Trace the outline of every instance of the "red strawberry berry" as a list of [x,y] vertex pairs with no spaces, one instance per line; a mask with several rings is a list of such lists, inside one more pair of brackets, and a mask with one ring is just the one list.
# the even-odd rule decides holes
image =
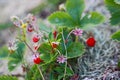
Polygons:
[[57,48],[59,43],[60,42],[52,42],[52,46],[53,48]]
[[86,42],[86,44],[90,47],[94,47],[96,42],[96,39],[95,41],[94,37],[90,37],[92,38],[88,38]]
[[35,64],[39,64],[44,61],[42,59],[41,60],[39,56],[35,54],[33,60],[33,61]]
[[42,61],[39,57],[35,59],[34,60],[35,65],[36,64],[40,64]]
[[55,40],[57,36],[57,31],[54,31],[53,34]]
[[40,36],[37,34],[38,35],[34,35],[33,39],[32,39],[34,43],[38,42],[40,40]]

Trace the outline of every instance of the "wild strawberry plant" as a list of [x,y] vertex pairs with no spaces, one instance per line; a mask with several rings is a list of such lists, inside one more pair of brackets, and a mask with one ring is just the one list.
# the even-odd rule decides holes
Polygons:
[[[89,35],[87,41],[84,37],[85,29],[89,28],[87,27],[95,26],[103,22],[105,18],[104,17],[103,15],[97,12],[94,12],[88,13],[84,16],[82,16],[82,14],[85,8],[85,5],[84,0],[67,0],[67,1],[63,9],[65,10],[61,11],[57,11],[52,14],[48,17],[49,22],[53,24],[55,24],[56,28],[52,30],[48,27],[44,28],[43,26],[42,28],[37,25],[37,22],[36,17],[30,14],[26,17],[23,19],[21,19],[17,17],[12,17],[13,24],[18,28],[18,36],[16,36],[16,40],[14,41],[10,41],[8,47],[10,54],[6,55],[9,59],[8,66],[9,70],[11,71],[17,67],[21,63],[23,70],[24,71],[26,71],[25,79],[28,80],[59,80],[64,79],[62,80],[67,80],[71,78],[71,80],[76,80],[80,77],[75,73],[74,74],[74,70],[76,59],[84,54],[86,46],[87,47],[94,47],[96,42],[96,41],[93,35]],[[27,63],[26,58],[28,58],[29,56],[33,56],[29,58],[31,59],[31,64]],[[29,48],[29,52],[25,52],[27,46],[28,50]],[[84,41],[79,41],[82,39]]]

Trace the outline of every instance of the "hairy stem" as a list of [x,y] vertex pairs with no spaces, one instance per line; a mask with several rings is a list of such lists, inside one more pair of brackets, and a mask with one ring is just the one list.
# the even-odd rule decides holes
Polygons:
[[[62,31],[62,36],[64,44],[64,46],[66,53],[66,58],[67,56],[67,49],[65,44],[65,40],[63,32],[63,29]],[[67,62],[66,60],[65,64],[64,75],[63,80],[65,80],[66,74]]]
[[46,80],[45,79],[43,75],[41,70],[37,64],[37,67],[42,78],[42,80]]
[[26,41],[24,41],[25,45],[31,50],[32,54],[34,54],[34,52],[31,47],[30,47]]

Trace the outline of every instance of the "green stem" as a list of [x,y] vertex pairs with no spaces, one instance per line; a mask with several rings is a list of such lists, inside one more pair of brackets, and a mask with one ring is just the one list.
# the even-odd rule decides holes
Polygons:
[[78,42],[79,36],[76,36],[76,37],[75,41]]
[[56,49],[59,54],[60,56],[61,54],[61,52],[57,49]]
[[[65,44],[65,40],[63,32],[63,29],[62,31],[62,36],[64,44],[64,46],[66,53],[66,58],[67,56],[67,49]],[[65,64],[64,75],[63,80],[65,80],[66,74],[67,62],[66,60]]]
[[33,55],[34,53],[34,52],[31,47],[30,47],[26,41],[20,39],[20,38],[16,38],[18,39],[22,42],[29,48],[32,53]]
[[50,45],[53,53],[54,53],[54,48],[53,48],[50,40],[48,39]]
[[74,72],[70,64],[68,62],[68,65],[74,75]]
[[42,78],[42,80],[46,80],[45,79],[43,75],[41,70],[37,64],[37,67]]

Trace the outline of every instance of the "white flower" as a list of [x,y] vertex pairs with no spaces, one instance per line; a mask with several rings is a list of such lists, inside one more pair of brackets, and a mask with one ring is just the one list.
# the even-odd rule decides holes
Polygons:
[[14,41],[9,41],[8,46],[8,50],[13,51],[14,51],[18,48],[16,42],[16,40],[12,40]]

